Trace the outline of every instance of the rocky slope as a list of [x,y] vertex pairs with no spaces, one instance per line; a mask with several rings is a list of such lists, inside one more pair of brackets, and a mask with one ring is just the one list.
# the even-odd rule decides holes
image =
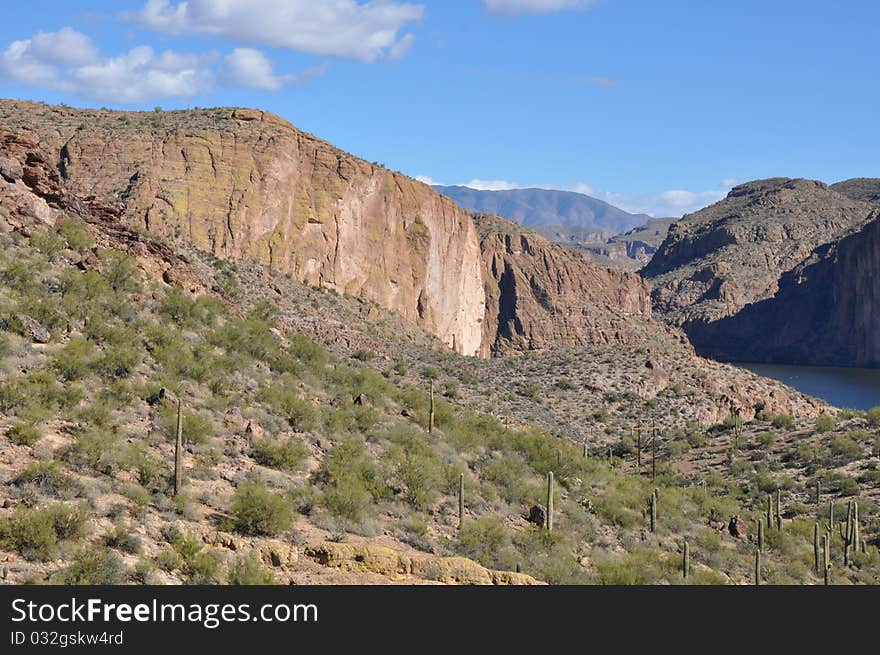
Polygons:
[[[708,340],[715,322],[736,314],[748,305],[772,298],[779,291],[781,277],[809,257],[815,249],[864,224],[872,210],[869,203],[843,194],[820,182],[799,179],[775,178],[748,183],[734,188],[725,200],[685,217],[671,226],[669,233],[659,250],[641,272],[653,285],[652,297],[654,309],[672,323],[683,327],[699,351],[711,355],[716,354]],[[751,353],[739,353],[737,359],[748,359]]]
[[180,237],[219,256],[260,261],[301,281],[370,299],[413,320],[460,353],[473,354],[479,350],[484,302],[477,234],[467,213],[423,184],[351,156],[266,112],[236,109],[144,113],[78,110],[5,100],[0,103],[0,127],[36,139],[57,158],[57,168],[73,193],[123,205],[128,222],[158,235]]

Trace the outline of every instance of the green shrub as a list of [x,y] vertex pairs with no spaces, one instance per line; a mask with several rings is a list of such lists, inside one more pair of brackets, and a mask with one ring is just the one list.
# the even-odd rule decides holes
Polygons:
[[307,431],[317,429],[319,421],[319,413],[312,403],[301,398],[295,387],[295,384],[286,373],[278,382],[262,388],[258,394],[258,400],[267,404],[275,412],[286,419],[293,428],[299,431]]
[[839,462],[848,463],[857,460],[863,456],[863,450],[861,445],[847,435],[839,435],[832,438],[829,443],[829,448],[831,453]]
[[16,422],[7,429],[6,436],[14,443],[20,445],[33,446],[42,436],[40,430],[34,425],[21,422]]
[[236,490],[233,497],[230,509],[233,519],[232,527],[235,531],[248,535],[266,535],[273,536],[289,528],[293,519],[293,510],[290,502],[285,498],[268,490],[264,483],[250,480],[242,483]]
[[127,254],[116,251],[109,251],[103,257],[103,274],[112,290],[118,293],[123,293],[136,291],[140,288],[138,269],[134,259]]
[[19,506],[11,517],[0,520],[0,543],[5,548],[18,551],[28,559],[50,560],[57,555],[59,542],[66,539],[75,539],[83,536],[89,511],[85,505],[73,506],[58,503],[39,509],[30,509]]
[[15,486],[33,485],[43,492],[65,498],[71,498],[82,492],[79,483],[69,476],[63,473],[58,462],[54,461],[45,462],[35,462],[30,464],[17,476],[12,481]]
[[131,554],[140,554],[142,550],[142,543],[138,536],[131,533],[123,526],[117,526],[104,536],[104,543],[107,547],[120,550],[120,551]]
[[263,566],[260,560],[252,550],[246,554],[238,555],[229,567],[228,576],[228,584],[233,585],[267,585],[278,584],[273,574]]
[[93,241],[84,223],[77,219],[67,217],[63,217],[56,222],[55,227],[58,234],[66,243],[69,248],[78,252],[83,253],[92,247]]
[[114,552],[103,550],[83,549],[76,554],[68,566],[52,575],[50,580],[53,584],[68,585],[120,585],[128,578],[129,573],[119,555]]
[[503,523],[495,517],[480,517],[465,523],[459,533],[456,549],[459,554],[474,560],[489,568],[502,568],[503,553],[511,546],[511,538]]
[[92,364],[92,359],[94,351],[94,345],[88,340],[82,337],[74,337],[52,357],[52,365],[56,372],[66,381],[78,380],[88,373]]
[[823,413],[818,416],[815,421],[815,428],[817,432],[822,433],[827,432],[833,429],[835,425],[835,420],[833,416]]
[[180,569],[186,578],[187,584],[220,584],[223,578],[220,556],[214,551],[206,548],[197,537],[183,533],[174,526],[167,526],[162,531],[171,546],[174,552],[161,554],[161,560],[160,565],[167,570]]
[[388,490],[382,473],[373,461],[363,441],[356,437],[349,437],[334,447],[315,475],[315,479],[323,491],[322,503],[332,514],[358,522],[376,499],[387,496]]
[[792,416],[785,414],[772,415],[771,424],[774,428],[789,430],[793,429],[795,424]]
[[75,443],[70,446],[62,453],[62,457],[70,464],[82,468],[89,468],[109,476],[118,465],[122,454],[119,449],[120,436],[110,431],[99,428],[91,428],[77,435]]
[[252,455],[260,464],[278,469],[292,471],[297,470],[303,463],[309,452],[304,443],[300,439],[289,438],[282,441],[278,441],[268,438],[254,441]]
[[107,348],[95,363],[96,369],[104,376],[108,378],[124,378],[129,376],[137,367],[142,362],[143,356],[136,345],[115,345]]

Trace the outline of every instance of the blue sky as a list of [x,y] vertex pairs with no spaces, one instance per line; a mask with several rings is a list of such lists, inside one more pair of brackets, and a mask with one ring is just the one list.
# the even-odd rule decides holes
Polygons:
[[739,0],[733,3],[698,0],[454,0],[450,1],[276,0],[153,0],[61,2],[34,0],[4,5],[0,35],[0,96],[91,106],[137,108],[235,105],[265,108],[359,156],[424,179],[489,188],[528,186],[580,190],[632,211],[674,216],[720,199],[736,182],[772,176],[808,177],[831,182],[859,176],[880,178],[880,4],[874,0]]

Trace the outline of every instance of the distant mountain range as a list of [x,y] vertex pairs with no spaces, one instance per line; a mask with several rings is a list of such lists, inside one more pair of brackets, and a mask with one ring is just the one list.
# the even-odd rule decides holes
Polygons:
[[463,186],[445,186],[435,185],[436,190],[452,199],[462,207],[471,211],[498,215],[539,232],[555,241],[587,241],[596,240],[589,235],[601,233],[606,235],[601,241],[645,224],[651,217],[644,214],[632,214],[598,199],[576,192],[531,188],[496,191],[478,190]]
[[479,190],[464,186],[450,186],[434,185],[436,190],[452,199],[463,208],[483,214],[494,214],[515,222],[534,231],[551,240],[581,251],[602,264],[632,269],[643,266],[661,244],[669,225],[677,219],[653,218],[645,214],[631,214],[606,202],[580,193],[536,188],[491,191]]

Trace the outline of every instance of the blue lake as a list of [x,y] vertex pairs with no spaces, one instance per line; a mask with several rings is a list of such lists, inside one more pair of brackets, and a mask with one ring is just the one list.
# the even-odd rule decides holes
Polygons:
[[856,409],[868,409],[875,406],[880,406],[880,369],[849,368],[747,363],[737,363],[736,365],[760,375],[778,380],[806,394],[820,398],[835,406]]

